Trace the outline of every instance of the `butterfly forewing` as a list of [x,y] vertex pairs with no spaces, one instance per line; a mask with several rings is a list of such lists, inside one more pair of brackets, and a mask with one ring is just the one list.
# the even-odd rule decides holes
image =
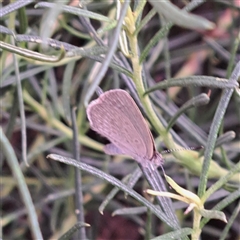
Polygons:
[[108,100],[113,102],[113,104],[119,104],[118,106],[122,113],[122,116],[124,116],[129,119],[133,122],[133,126],[135,130],[135,131],[139,133],[144,143],[147,150],[145,157],[149,159],[153,156],[154,151],[155,147],[152,135],[147,124],[140,111],[138,107],[132,98],[126,91],[119,89],[115,90],[110,90],[106,97]]
[[140,111],[135,103],[131,97],[126,91],[117,89],[119,90],[111,90],[104,93],[96,100],[92,101],[89,105],[87,109],[87,114],[90,122],[91,128],[100,134],[107,138],[117,147],[124,153],[138,159],[145,158],[149,159],[153,156],[154,146],[152,136],[146,123]]

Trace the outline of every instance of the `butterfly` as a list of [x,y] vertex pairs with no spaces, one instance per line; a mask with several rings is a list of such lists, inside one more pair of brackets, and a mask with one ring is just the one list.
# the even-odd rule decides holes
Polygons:
[[115,90],[110,90],[103,93],[95,100],[90,103],[87,108],[87,116],[89,120],[91,129],[92,129],[101,135],[107,138],[111,143],[104,146],[104,153],[111,155],[117,155],[119,154],[128,155],[144,166],[146,166],[148,161],[151,161],[156,166],[161,166],[163,163],[163,157],[156,149],[152,134],[147,124],[138,107],[128,92],[120,89],[113,89]]

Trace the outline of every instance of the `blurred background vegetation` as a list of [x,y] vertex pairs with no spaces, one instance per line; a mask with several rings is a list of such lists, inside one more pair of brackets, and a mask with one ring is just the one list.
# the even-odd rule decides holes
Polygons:
[[[186,239],[201,235],[201,239],[240,239],[239,199],[240,195],[239,161],[240,157],[240,95],[237,82],[240,75],[239,40],[240,0],[184,1],[105,1],[38,1],[28,0],[10,1],[4,0],[0,2],[1,92],[1,211],[2,239],[97,239],[151,239],[158,236],[162,239]],[[136,162],[125,156],[109,156],[103,153],[103,147],[108,141],[91,130],[86,115],[86,107],[90,101],[96,98],[97,85],[105,91],[118,88],[125,89],[131,94],[149,123],[158,150],[195,147],[195,151],[185,150],[163,153],[165,172],[180,186],[198,195],[208,211],[183,213],[189,205],[178,200],[172,200],[180,226],[174,229],[153,211],[155,201],[144,190],[153,186],[143,169],[143,175]],[[64,164],[45,157],[53,153],[66,157]],[[75,158],[81,171],[73,166],[69,158]],[[216,217],[220,210],[229,223],[224,222],[222,217]],[[169,192],[175,191],[163,180]],[[114,186],[123,190],[131,195],[126,196],[123,191],[118,191]],[[120,188],[116,179],[123,181]],[[196,214],[201,217],[198,222],[195,218]],[[138,198],[139,194],[145,198]]]

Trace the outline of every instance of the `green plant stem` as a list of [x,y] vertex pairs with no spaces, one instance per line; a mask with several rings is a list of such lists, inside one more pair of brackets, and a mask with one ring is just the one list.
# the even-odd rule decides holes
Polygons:
[[[227,89],[225,90],[224,90],[213,119],[212,124],[210,128],[209,136],[207,141],[205,154],[204,155],[204,160],[200,177],[200,181],[198,190],[198,194],[201,198],[203,196],[206,190],[207,183],[208,173],[210,169],[211,160],[213,153],[215,144],[217,139],[217,135],[219,131],[220,126],[227,108],[231,97],[233,93],[234,89]],[[233,81],[233,82],[237,80],[240,74],[240,61],[236,66],[231,76],[229,81]]]
[[147,1],[145,0],[141,0],[140,2],[139,0],[137,7],[134,12],[136,19],[137,19],[140,14],[142,14],[144,7],[145,6]]
[[139,63],[138,50],[138,45],[137,36],[130,36],[129,39],[130,46],[132,54],[133,54],[131,60],[132,60],[133,70],[133,80],[136,86],[137,91],[140,99],[144,106],[148,116],[153,125],[161,135],[165,135],[166,132],[163,126],[159,121],[152,107],[150,99],[147,95],[143,97],[145,90],[143,83],[142,76],[142,64]]
[[[19,71],[19,67],[17,59],[17,57],[14,53],[13,55],[13,59],[15,71],[17,86],[18,99],[20,116],[21,120],[21,133],[22,155],[22,159],[26,165],[26,166],[30,166],[29,165],[27,161],[27,142],[26,125],[26,118],[24,108],[24,106],[22,94],[22,88],[21,81],[19,75],[20,75]],[[14,44],[14,41],[12,36],[11,39],[11,43]]]
[[[142,65],[140,62],[138,48],[138,44],[137,35],[131,34],[135,32],[135,27],[134,29],[132,25],[129,33],[128,31],[128,36],[130,48],[132,53],[131,62],[132,60],[133,72],[133,80],[136,86],[137,91],[140,99],[144,107],[148,117],[150,121],[156,130],[161,136],[164,140],[164,142],[169,149],[176,149],[176,145],[173,140],[172,137],[166,130],[162,124],[159,120],[155,112],[151,103],[151,101],[148,95],[144,96],[145,90],[143,83],[142,76]],[[180,152],[175,152],[174,155],[177,158],[182,158]]]
[[26,207],[29,219],[30,225],[34,239],[43,239],[38,220],[38,217],[28,188],[23,174],[20,168],[20,166],[18,160],[12,147],[9,141],[6,137],[6,136],[2,130],[1,126],[0,129],[0,142],[1,150],[6,157],[8,164],[11,169],[19,188],[20,194],[24,203]]
[[194,208],[193,211],[193,231],[191,237],[191,239],[199,239],[201,232],[201,228],[199,227],[200,225],[201,215],[198,210],[199,209]]

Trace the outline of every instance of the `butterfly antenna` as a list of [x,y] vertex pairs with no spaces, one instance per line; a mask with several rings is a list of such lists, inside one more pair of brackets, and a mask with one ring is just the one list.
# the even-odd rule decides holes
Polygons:
[[161,152],[161,154],[174,152],[178,151],[187,150],[195,150],[202,149],[205,147],[201,146],[199,147],[190,147],[184,148],[172,149],[168,149]]

